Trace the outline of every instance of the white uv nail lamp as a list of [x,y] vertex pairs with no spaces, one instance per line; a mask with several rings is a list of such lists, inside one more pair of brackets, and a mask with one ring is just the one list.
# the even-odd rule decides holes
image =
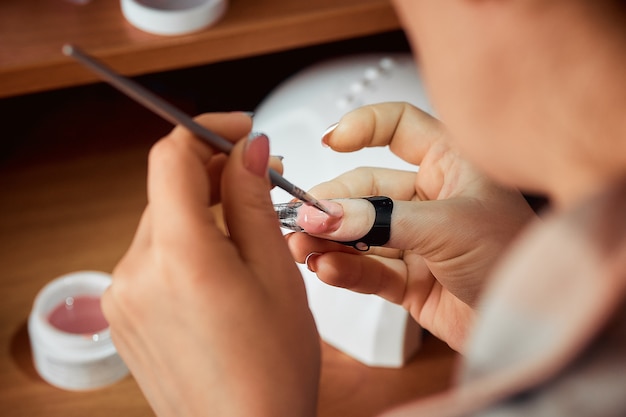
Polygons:
[[[359,166],[371,166],[413,170],[419,169],[401,160],[386,148],[365,149],[354,153],[340,154],[322,146],[320,141],[324,131],[349,111],[365,104],[394,101],[406,101],[432,114],[430,107],[411,53],[373,53],[354,55],[322,61],[296,73],[278,86],[255,109],[254,130],[266,133],[270,137],[272,154],[283,155],[284,171],[288,178],[306,189]],[[406,310],[375,295],[360,294],[325,284],[304,266],[300,266],[305,282],[312,311],[322,339],[357,360],[369,366],[397,368],[402,366],[419,349],[422,331]],[[290,201],[291,196],[279,189],[271,191],[275,203]]]

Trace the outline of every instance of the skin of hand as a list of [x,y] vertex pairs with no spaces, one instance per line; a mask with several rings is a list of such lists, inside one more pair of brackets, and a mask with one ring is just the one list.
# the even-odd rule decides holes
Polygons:
[[[102,298],[102,308],[109,323],[114,343],[158,416],[237,416],[315,415],[320,367],[320,341],[307,301],[303,282],[277,224],[269,194],[271,186],[267,173],[269,146],[266,135],[239,141],[228,158],[217,154],[183,128],[177,126],[170,134],[155,144],[149,156],[148,203],[131,246],[113,272],[113,282]],[[251,119],[242,113],[201,115],[199,122],[232,141],[245,137],[251,129]],[[223,206],[224,220],[229,235],[224,234],[212,207],[220,193]]]
[[329,204],[341,204],[344,216],[332,218],[303,205],[299,214],[300,224],[307,232],[288,235],[287,240],[296,261],[305,263],[326,283],[364,293],[374,293],[405,307],[419,324],[461,352],[475,315],[475,308],[489,272],[508,245],[525,225],[536,216],[519,192],[496,185],[480,174],[449,147],[445,129],[439,121],[414,107],[403,103],[385,103],[361,108],[345,115],[331,133],[324,137],[325,144],[341,152],[355,151],[364,147],[387,146],[397,155],[408,162],[420,166],[417,172],[370,168],[359,168],[313,188],[310,192],[318,198],[329,199],[384,195],[394,200],[390,241],[382,248],[372,248],[364,254],[334,241],[350,241],[362,237],[373,224],[374,212],[371,204],[362,199],[329,201]]

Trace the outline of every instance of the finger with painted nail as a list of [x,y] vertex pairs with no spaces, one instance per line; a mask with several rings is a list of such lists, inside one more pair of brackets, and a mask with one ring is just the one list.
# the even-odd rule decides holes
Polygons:
[[[381,246],[387,243],[390,237],[391,219],[393,208],[393,202],[390,198],[382,196],[374,196],[354,199],[328,200],[324,202],[329,207],[333,209],[333,217],[327,214],[297,202],[278,204],[274,206],[279,218],[282,227],[296,231],[303,231],[316,236],[329,238],[362,251],[366,251],[372,246]],[[347,209],[351,214],[347,220],[344,215]]]

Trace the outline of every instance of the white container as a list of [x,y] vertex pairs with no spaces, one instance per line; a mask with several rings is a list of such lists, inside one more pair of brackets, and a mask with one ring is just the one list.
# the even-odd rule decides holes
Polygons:
[[81,271],[59,277],[42,288],[35,299],[28,323],[28,327],[35,368],[44,380],[57,387],[68,390],[88,390],[104,387],[121,379],[128,374],[128,369],[118,354],[111,339],[108,326],[97,331],[79,334],[61,330],[51,324],[51,314],[62,305],[70,303],[75,299],[95,297],[99,298],[111,282],[111,277],[107,273],[92,271]]
[[137,28],[149,33],[160,35],[179,35],[198,31],[212,25],[222,18],[228,7],[228,0],[121,0],[122,13],[129,22]]

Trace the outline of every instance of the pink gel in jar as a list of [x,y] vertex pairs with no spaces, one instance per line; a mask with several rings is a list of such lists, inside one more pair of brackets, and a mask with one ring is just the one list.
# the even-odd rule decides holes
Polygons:
[[68,297],[56,307],[52,311],[48,316],[48,320],[53,326],[62,331],[75,334],[92,334],[100,332],[108,327],[108,323],[105,318],[100,307],[100,298],[95,296],[81,295],[80,296]]
[[100,306],[101,296],[112,281],[110,275],[102,272],[94,271],[79,271],[62,276],[46,284],[36,296],[28,322],[28,328],[35,368],[42,378],[53,386],[68,390],[88,390],[107,386],[128,375],[128,369],[117,352],[110,336],[110,330]]

